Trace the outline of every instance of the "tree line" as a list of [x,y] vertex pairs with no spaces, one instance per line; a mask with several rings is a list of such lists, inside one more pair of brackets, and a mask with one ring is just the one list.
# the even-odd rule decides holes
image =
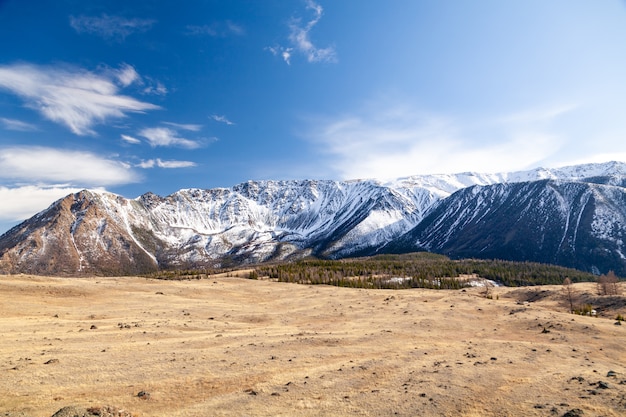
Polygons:
[[553,265],[530,262],[519,262],[499,260],[466,259],[454,260],[442,255],[423,252],[398,255],[382,255],[365,258],[354,258],[335,260],[307,259],[293,262],[261,265],[254,268],[254,277],[264,277],[284,282],[292,282],[308,284],[323,284],[350,287],[373,288],[426,288],[457,289],[470,284],[459,277],[476,275],[481,278],[495,281],[506,286],[519,286],[561,284],[566,277],[575,282],[594,281],[595,277],[590,273]]
[[[245,267],[250,270],[245,276],[251,279],[271,279],[283,282],[291,282],[305,284],[322,284],[346,287],[398,289],[409,288],[458,289],[470,285],[465,276],[475,276],[507,286],[561,285],[567,277],[572,282],[584,282],[601,281],[600,285],[608,291],[614,288],[614,282],[619,279],[611,272],[607,283],[604,275],[599,278],[590,273],[574,269],[548,264],[499,260],[469,259],[454,260],[442,255],[424,252],[406,254],[389,254],[370,257],[333,260],[311,258],[295,261],[263,264]],[[219,273],[229,276],[241,276],[235,268],[194,269],[163,270],[145,275],[151,278],[177,280],[204,279]]]

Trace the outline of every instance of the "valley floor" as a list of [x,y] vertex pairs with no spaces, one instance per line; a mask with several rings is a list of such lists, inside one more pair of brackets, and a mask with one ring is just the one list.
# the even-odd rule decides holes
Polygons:
[[[160,281],[141,278],[56,278],[0,275],[0,416],[49,417],[64,406],[73,405],[85,408],[108,405],[134,416],[289,416],[559,416],[579,408],[587,416],[626,416],[626,325],[618,327],[612,317],[585,317],[568,314],[558,299],[559,287],[542,287],[550,296],[529,304],[518,303],[540,291],[495,287],[493,300],[480,297],[480,287],[464,290],[372,290],[300,285],[222,277],[190,281]],[[576,291],[593,291],[593,284],[576,284]],[[623,304],[614,312],[626,315]]]

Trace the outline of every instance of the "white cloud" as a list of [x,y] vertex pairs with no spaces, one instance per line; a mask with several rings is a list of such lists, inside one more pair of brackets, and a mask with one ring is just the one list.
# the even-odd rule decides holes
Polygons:
[[153,168],[155,167],[168,169],[194,167],[196,163],[189,161],[178,161],[174,160],[164,161],[158,158],[156,159],[152,159],[143,161],[137,165],[140,167],[146,169]]
[[45,209],[55,201],[68,195],[82,190],[80,188],[57,186],[48,187],[32,186],[25,186],[12,188],[0,186],[0,200],[3,204],[0,204],[0,221],[10,222],[21,221],[31,217],[37,213]]
[[564,112],[554,112],[550,118],[549,111],[535,113],[533,117],[525,117],[523,123],[518,123],[511,117],[465,123],[405,106],[392,106],[379,110],[384,106],[380,105],[356,113],[332,119],[316,121],[311,137],[321,153],[326,154],[332,170],[344,179],[365,178],[377,178],[388,179],[417,174],[440,173],[455,173],[468,171],[487,172],[503,172],[530,168],[558,154],[567,145],[566,136],[552,128],[550,121],[556,120]]
[[306,9],[312,11],[314,16],[304,24],[300,18],[292,18],[288,24],[290,32],[288,38],[291,46],[277,46],[265,48],[273,54],[281,56],[285,62],[289,65],[294,52],[297,52],[305,56],[308,62],[313,63],[324,62],[329,63],[333,63],[337,62],[337,55],[334,47],[318,48],[312,41],[310,37],[310,33],[320,20],[323,14],[323,7],[312,0],[306,0]]
[[123,87],[126,87],[136,82],[140,82],[141,79],[135,68],[127,64],[123,64],[120,69],[116,71],[116,75],[118,80]]
[[235,123],[229,120],[226,116],[214,114],[214,115],[209,116],[212,120],[229,125],[235,125]]
[[275,46],[271,47],[266,47],[265,49],[269,51],[275,56],[281,56],[283,59],[287,64],[287,65],[291,65],[291,57],[293,49],[293,48],[278,46]]
[[126,142],[132,144],[138,144],[142,142],[138,139],[129,135],[121,134],[121,138]]
[[291,54],[292,48],[288,48],[284,50],[283,50],[281,54],[282,57],[285,62],[289,65],[291,64]]
[[128,165],[118,161],[107,159],[90,152],[67,150],[62,150],[44,147],[35,147],[24,146],[0,148],[0,180],[9,181],[16,183],[57,184],[61,183],[89,187],[132,183],[138,181],[138,176]]
[[36,126],[32,124],[18,120],[5,118],[0,118],[0,121],[4,126],[7,130],[22,131],[26,132],[27,131],[36,131],[38,130]]
[[147,80],[150,84],[146,87],[143,89],[143,93],[146,94],[162,96],[166,95],[168,92],[167,88],[160,82],[159,81],[155,81],[147,77]]
[[[42,67],[29,64],[18,64],[14,65],[0,66],[0,89],[5,89],[21,97],[28,107],[40,112],[44,117],[54,122],[64,125],[77,135],[95,134],[91,127],[97,123],[102,123],[111,118],[122,118],[129,112],[142,112],[161,108],[158,106],[137,100],[131,97],[118,94],[117,86],[110,75],[101,75],[75,68]],[[124,80],[128,81],[133,77],[127,67]]]
[[170,122],[161,122],[164,124],[177,128],[185,130],[192,131],[196,132],[201,130],[202,129],[202,125],[196,124],[182,124]]
[[79,33],[86,33],[96,35],[108,40],[124,41],[126,37],[134,33],[140,33],[148,31],[157,21],[153,19],[147,19],[135,18],[129,19],[119,16],[111,16],[103,13],[101,16],[70,16],[70,25]]
[[320,5],[311,0],[307,0],[307,10],[313,10],[314,14],[314,18],[302,26],[300,19],[293,19],[290,24],[290,33],[289,38],[296,50],[304,54],[309,62],[337,62],[336,53],[333,47],[323,48],[319,48],[314,45],[310,39],[309,33],[322,17],[323,10]]
[[155,128],[148,128],[141,130],[138,134],[148,140],[149,144],[153,147],[162,146],[177,146],[192,149],[200,147],[198,142],[184,138],[178,136],[178,132],[172,129],[163,127],[157,127]]

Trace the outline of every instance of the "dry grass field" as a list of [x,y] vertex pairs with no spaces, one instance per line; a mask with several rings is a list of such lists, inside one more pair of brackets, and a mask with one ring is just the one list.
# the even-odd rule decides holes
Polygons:
[[[493,300],[481,297],[479,288],[449,291],[423,290],[371,290],[290,284],[222,277],[190,281],[162,281],[139,278],[56,278],[25,276],[1,276],[0,287],[0,416],[49,417],[64,406],[73,405],[103,415],[144,416],[548,416],[553,415],[626,416],[626,326],[616,326],[615,315],[626,315],[623,302],[613,300],[598,318],[569,315],[559,299],[561,287],[546,287],[529,289],[495,288]],[[593,284],[576,284],[576,292],[594,292]],[[518,302],[533,299],[529,305]]]

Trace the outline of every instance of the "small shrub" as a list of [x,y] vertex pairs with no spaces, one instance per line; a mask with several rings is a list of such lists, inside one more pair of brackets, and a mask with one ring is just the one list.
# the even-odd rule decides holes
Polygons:
[[592,305],[588,304],[585,304],[573,310],[574,314],[591,316],[592,311],[593,309]]
[[616,318],[616,321],[625,321],[625,319],[623,315],[619,314],[618,314]]

